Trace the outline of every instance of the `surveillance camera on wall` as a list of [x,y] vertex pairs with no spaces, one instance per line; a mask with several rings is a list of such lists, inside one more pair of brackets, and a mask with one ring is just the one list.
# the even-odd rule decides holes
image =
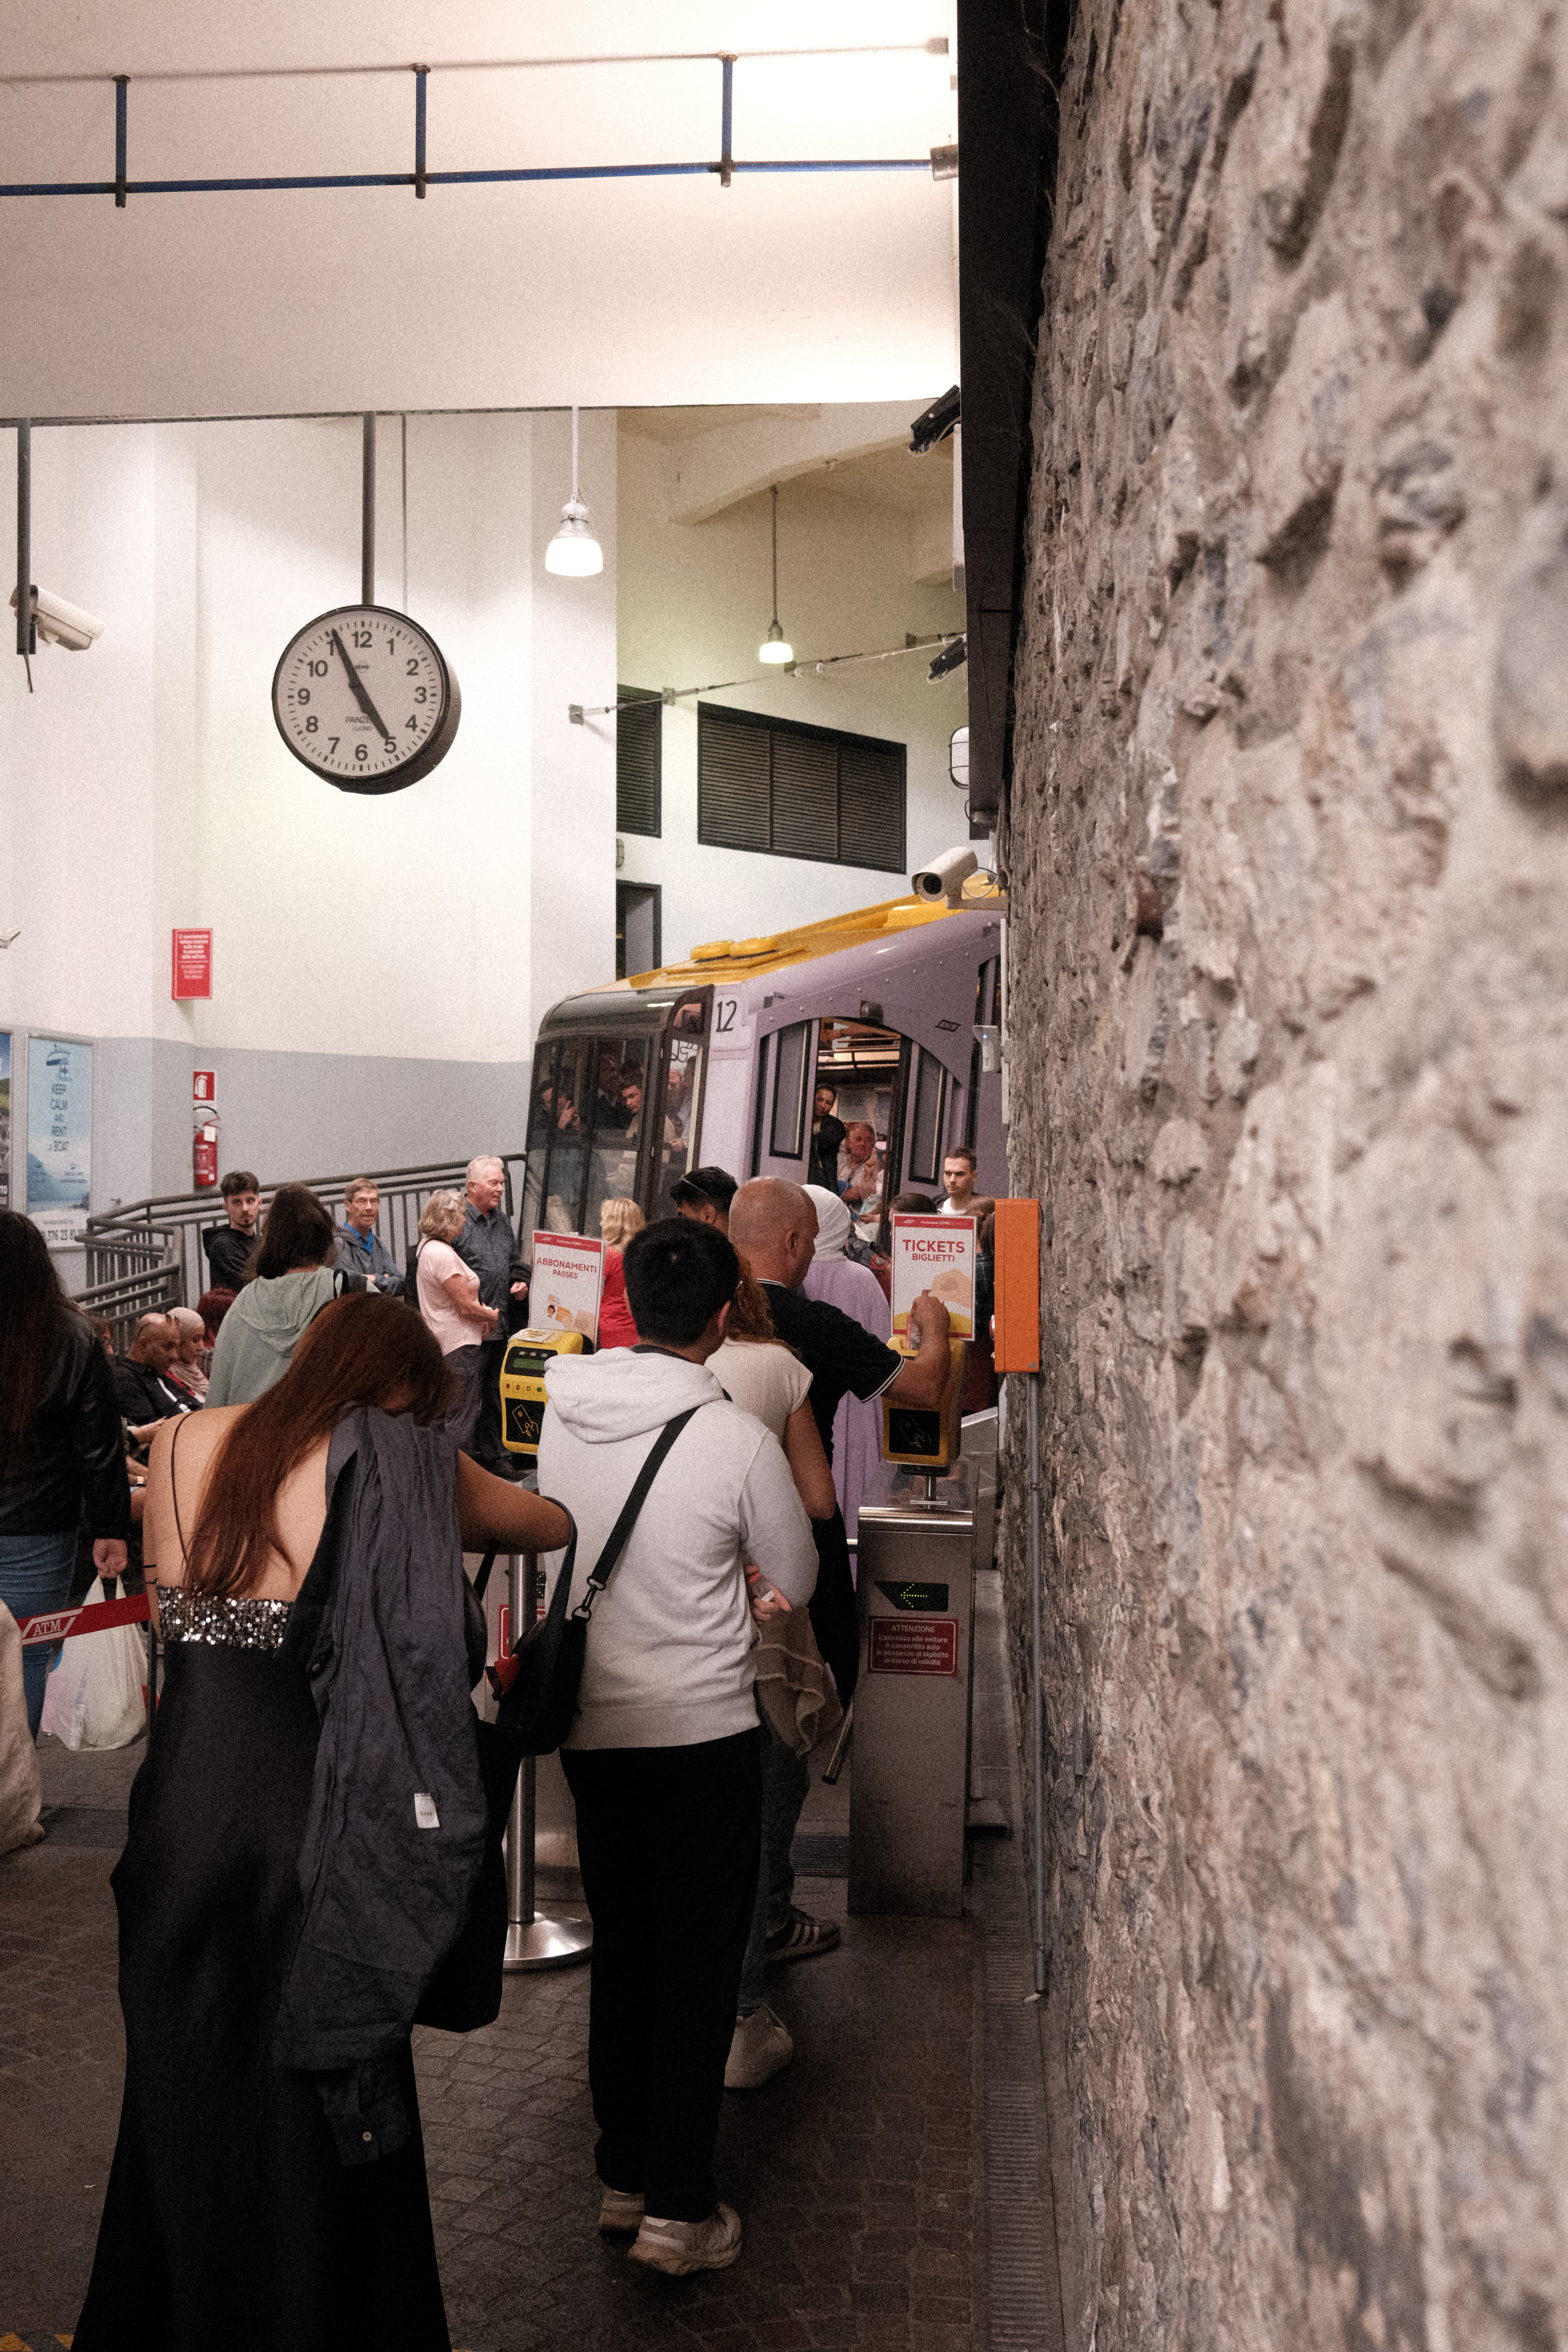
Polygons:
[[[33,617],[37,635],[44,643],[60,646],[70,650],[87,650],[101,633],[104,625],[99,619],[52,593],[35,586],[32,590]],[[13,590],[9,601],[13,612],[17,608],[17,592]]]
[[978,858],[973,847],[962,845],[949,849],[933,860],[929,867],[911,876],[911,885],[914,895],[930,902],[944,901],[950,907],[957,907],[962,903],[963,884],[967,877],[978,870]]

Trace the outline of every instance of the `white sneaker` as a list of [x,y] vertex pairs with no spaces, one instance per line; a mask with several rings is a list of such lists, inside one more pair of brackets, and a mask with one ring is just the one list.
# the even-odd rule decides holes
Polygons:
[[738,2259],[742,2247],[742,2225],[735,2210],[721,2202],[704,2221],[691,2223],[645,2215],[628,2258],[672,2275],[685,2275],[698,2271],[728,2267]]
[[726,2090],[751,2090],[761,2086],[790,2063],[794,2051],[793,2037],[771,2009],[763,2006],[747,2015],[738,2016],[724,2074]]

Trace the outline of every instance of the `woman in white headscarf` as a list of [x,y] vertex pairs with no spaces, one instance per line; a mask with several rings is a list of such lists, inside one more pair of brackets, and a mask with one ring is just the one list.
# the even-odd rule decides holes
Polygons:
[[[845,1255],[852,1228],[851,1213],[840,1198],[824,1188],[813,1184],[805,1188],[817,1211],[818,1227],[814,1261],[802,1286],[806,1297],[833,1305],[858,1322],[869,1333],[886,1345],[891,1330],[890,1307],[874,1274]],[[884,1499],[890,1489],[892,1467],[881,1459],[882,1407],[879,1399],[863,1402],[847,1393],[841,1401],[834,1420],[833,1478],[849,1541],[856,1541],[859,1507]]]

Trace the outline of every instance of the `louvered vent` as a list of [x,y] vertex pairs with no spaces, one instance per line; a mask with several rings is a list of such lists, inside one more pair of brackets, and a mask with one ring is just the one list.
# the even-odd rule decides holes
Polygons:
[[699,705],[699,839],[707,845],[892,872],[905,869],[907,754],[904,745],[706,705]]
[[699,758],[699,838],[702,843],[745,850],[766,851],[771,847],[770,784],[770,735],[767,730],[733,723],[727,715],[700,711]]
[[637,698],[616,713],[616,832],[658,837],[661,832],[661,781],[662,702],[656,695],[644,698],[642,690],[619,685],[616,697],[623,702]]

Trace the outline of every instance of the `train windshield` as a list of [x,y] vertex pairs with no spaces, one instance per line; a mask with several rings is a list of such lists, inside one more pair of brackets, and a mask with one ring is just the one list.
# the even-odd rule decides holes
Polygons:
[[626,1037],[601,1034],[542,1043],[536,1056],[527,1137],[528,1162],[520,1236],[525,1254],[534,1230],[600,1234],[600,1211],[607,1199],[639,1197],[639,1170],[648,1146],[650,1082],[657,1084],[658,1039],[646,1034]]

